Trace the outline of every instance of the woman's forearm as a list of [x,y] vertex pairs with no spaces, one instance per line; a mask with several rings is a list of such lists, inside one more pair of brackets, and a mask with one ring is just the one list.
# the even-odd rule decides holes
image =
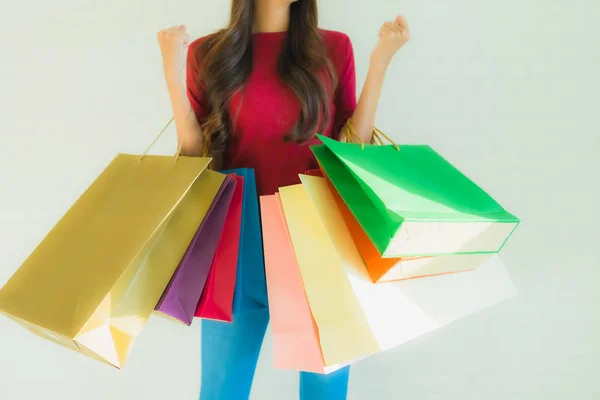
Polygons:
[[187,156],[202,156],[203,152],[203,144],[201,128],[199,123],[192,109],[191,104],[186,91],[185,83],[181,82],[168,82],[167,85],[171,102],[178,139],[178,143],[181,147],[181,154]]
[[372,138],[375,123],[376,113],[383,85],[387,67],[372,63],[370,67],[356,108],[351,119],[351,122],[358,137],[365,143],[370,143]]
[[364,86],[358,102],[357,107],[351,119],[356,135],[365,143],[370,143],[372,139],[377,108],[386,72],[391,61],[396,52],[408,41],[410,36],[406,19],[399,14],[393,22],[389,21],[383,24],[379,32],[379,41],[371,53],[370,62],[370,66]]

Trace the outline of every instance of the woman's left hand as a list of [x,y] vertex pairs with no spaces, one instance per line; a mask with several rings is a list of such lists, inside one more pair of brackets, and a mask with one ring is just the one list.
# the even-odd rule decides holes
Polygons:
[[386,69],[396,52],[409,40],[410,36],[407,21],[403,16],[399,15],[394,22],[388,22],[384,23],[379,32],[379,40],[371,55],[371,64],[376,67]]

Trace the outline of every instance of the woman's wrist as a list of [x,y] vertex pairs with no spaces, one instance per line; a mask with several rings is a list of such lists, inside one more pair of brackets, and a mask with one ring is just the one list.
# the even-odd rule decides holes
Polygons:
[[171,96],[187,96],[187,91],[186,84],[183,77],[169,76],[165,74],[165,78],[167,86],[168,91]]
[[389,61],[383,60],[378,59],[378,58],[371,57],[370,62],[369,68],[368,72],[381,75],[385,75],[387,71],[389,65]]
[[185,86],[185,71],[181,71],[174,67],[170,65],[165,64],[163,67],[164,75],[167,86],[172,87],[176,87]]

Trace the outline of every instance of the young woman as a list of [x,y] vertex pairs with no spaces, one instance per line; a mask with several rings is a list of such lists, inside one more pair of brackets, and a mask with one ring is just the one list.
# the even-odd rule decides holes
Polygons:
[[[315,132],[343,141],[340,133],[346,124],[351,123],[357,136],[366,143],[371,141],[377,105],[386,71],[393,56],[409,38],[408,27],[403,17],[384,23],[379,32],[379,41],[371,53],[369,70],[360,99],[356,101],[355,65],[352,45],[346,34],[317,29],[317,0],[233,0],[230,25],[216,33],[191,42],[184,25],[160,31],[158,37],[163,57],[164,72],[171,100],[181,154],[189,156],[211,155],[215,169],[251,168],[255,170],[259,195],[275,193],[279,187],[299,183],[298,174],[318,167],[308,145],[316,143]],[[242,315],[236,315],[232,324],[202,321],[202,365],[201,400],[248,400],[256,365],[269,317],[268,310]],[[341,400],[346,398],[349,372],[348,367],[330,375],[300,373],[300,397],[304,400]]]

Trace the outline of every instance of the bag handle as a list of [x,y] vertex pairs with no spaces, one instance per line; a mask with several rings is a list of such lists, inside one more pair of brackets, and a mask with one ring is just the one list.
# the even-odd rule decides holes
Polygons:
[[[140,162],[144,158],[151,149],[171,124],[174,120],[174,115],[160,132],[154,140],[142,155],[140,158]],[[175,162],[177,162],[179,157],[180,157],[183,141],[180,141],[179,145],[178,146],[177,152],[174,157],[175,158]]]
[[[361,143],[361,149],[364,149],[364,142],[356,133],[356,132],[349,118],[342,129],[341,133],[345,138],[348,143]],[[398,152],[400,150],[399,146],[388,136],[376,127],[373,127],[373,135],[370,144],[375,145],[375,144],[384,145],[382,137],[391,143]],[[174,120],[174,115],[167,123],[146,150],[140,157],[140,162],[144,158],[151,149],[162,136]],[[177,151],[174,157],[176,163],[180,156],[183,143],[180,139]]]
[[[361,138],[357,135],[355,130],[349,118],[346,123],[342,129],[341,133],[345,138],[348,143],[361,143],[361,149],[364,149],[365,144]],[[400,150],[399,146],[388,136],[380,130],[374,126],[373,131],[373,136],[371,140],[370,144],[375,145],[375,144],[384,145],[382,137],[391,143],[397,151],[401,151]]]

